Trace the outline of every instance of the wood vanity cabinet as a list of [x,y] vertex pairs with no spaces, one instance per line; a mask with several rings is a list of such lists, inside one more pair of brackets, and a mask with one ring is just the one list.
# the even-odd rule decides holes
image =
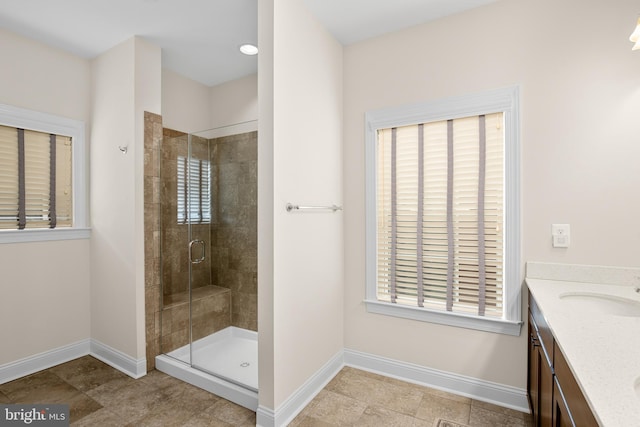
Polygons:
[[553,350],[553,342],[549,343],[549,339],[548,335],[540,331],[548,328],[544,319],[535,305],[531,307],[531,296],[530,298],[529,329],[529,348],[528,361],[529,365],[528,382],[528,387],[529,401],[532,412],[534,426],[545,427],[552,427],[552,421],[553,372],[552,363],[552,356],[549,352]]
[[554,426],[557,427],[571,427],[575,426],[571,418],[569,410],[566,401],[559,388],[557,379],[554,379],[553,397],[553,410],[552,417],[554,421],[555,419]]
[[[556,386],[554,389],[554,420],[559,420],[554,422],[554,426],[569,426],[584,427],[599,426],[590,408],[588,403],[574,377],[560,348],[554,342],[554,360],[553,364]],[[568,424],[558,423],[568,418],[571,420]]]
[[567,363],[565,358],[557,344],[533,296],[529,292],[529,335],[528,358],[528,396],[533,418],[533,425],[537,427],[597,427],[598,424]]

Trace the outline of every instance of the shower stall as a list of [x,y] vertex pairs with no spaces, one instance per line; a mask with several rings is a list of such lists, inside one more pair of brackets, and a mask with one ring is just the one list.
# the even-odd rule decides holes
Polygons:
[[156,357],[156,368],[171,375],[253,410],[257,408],[258,375],[257,338],[257,120],[191,134],[176,133],[163,138],[160,150],[160,266],[162,289],[160,355]]

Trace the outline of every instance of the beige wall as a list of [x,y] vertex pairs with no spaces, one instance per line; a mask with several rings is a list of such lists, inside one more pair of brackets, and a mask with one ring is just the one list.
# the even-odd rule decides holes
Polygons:
[[210,122],[211,110],[210,88],[202,84],[167,69],[162,69],[162,111],[163,127],[190,133],[208,129],[211,124]]
[[[90,313],[89,308],[90,277],[89,268],[89,239],[78,240],[11,244],[0,244],[0,324],[4,325],[0,330],[0,340],[3,344],[0,353],[0,365],[67,345],[89,338]],[[0,29],[0,51],[12,58],[0,67],[0,103],[83,121],[88,125],[90,67],[89,62],[66,53],[23,38]],[[34,268],[34,262],[43,263],[40,267]]]
[[211,110],[211,115],[210,128],[216,128],[258,119],[258,99],[257,74],[253,74],[245,77],[218,85],[210,88]]
[[[143,146],[144,110],[160,113],[160,50],[138,38],[132,38],[114,47],[92,61],[92,85],[91,186],[92,235],[91,244],[91,337],[136,359],[144,359],[144,273],[143,178],[144,151]],[[123,155],[118,146],[128,146],[128,152]]]
[[[522,388],[526,386],[526,336],[512,337],[370,314],[364,308],[364,112],[371,110],[520,84],[521,91],[522,195],[522,238],[523,260],[630,266],[639,267],[640,230],[636,219],[640,217],[639,178],[640,136],[640,54],[632,51],[628,38],[637,17],[637,3],[630,0],[617,0],[614,4],[605,2],[508,0],[344,48],[345,108],[344,125],[345,223],[345,347],[411,363]],[[550,223],[571,223],[571,247],[564,250],[551,248]]]
[[274,347],[274,239],[275,235],[273,227],[274,215],[274,110],[273,106],[274,94],[274,0],[263,0],[258,2],[258,35],[260,50],[258,61],[259,74],[258,83],[258,114],[260,118],[258,125],[258,205],[257,209],[258,221],[258,306],[258,344],[259,406],[275,410],[275,371],[273,367],[275,358]]
[[209,87],[163,68],[162,73],[162,111],[164,127],[188,133],[192,133],[258,119],[257,73],[215,86]]
[[[0,276],[0,291],[2,295],[0,302],[0,340],[3,344],[0,353],[0,365],[62,347],[90,337],[89,282],[89,239],[67,241],[8,244],[0,244],[0,257],[2,266]],[[33,268],[37,261],[39,267]]]
[[[264,33],[260,34],[261,55],[271,57],[259,59],[261,78],[259,93],[260,108],[259,149],[259,239],[271,239],[259,244],[259,263],[258,280],[260,352],[266,350],[274,353],[260,356],[260,405],[276,409],[343,347],[343,322],[342,309],[343,291],[342,214],[324,213],[319,214],[287,213],[284,205],[289,202],[303,204],[342,204],[342,47],[315,19],[299,0],[284,0],[268,6],[260,6],[260,26],[273,27],[273,42]],[[260,168],[272,159],[272,166],[266,165],[272,176],[265,176]],[[263,343],[262,333],[273,340],[272,348]],[[263,325],[265,315],[261,312],[267,300],[272,306],[266,307],[267,323]],[[265,229],[273,227],[273,235],[262,234]],[[262,363],[272,358],[272,367]],[[264,265],[263,255],[270,261],[270,265]],[[272,224],[260,222],[272,218]],[[267,295],[272,288],[274,297]]]
[[4,60],[0,72],[0,103],[88,122],[90,98],[89,93],[90,70],[89,61],[62,51],[22,37],[0,28],[0,51],[10,59]]

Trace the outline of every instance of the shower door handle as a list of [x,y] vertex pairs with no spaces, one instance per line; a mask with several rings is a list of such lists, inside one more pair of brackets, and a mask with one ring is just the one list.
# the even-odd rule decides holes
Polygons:
[[[205,257],[205,244],[203,240],[196,239],[189,242],[189,258],[191,263],[194,264],[198,264],[204,261]],[[193,248],[194,244],[198,244],[201,245],[201,255],[199,258],[195,259],[193,257]]]

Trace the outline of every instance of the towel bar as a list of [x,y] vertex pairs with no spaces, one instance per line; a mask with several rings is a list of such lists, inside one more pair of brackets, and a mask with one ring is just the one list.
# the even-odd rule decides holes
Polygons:
[[295,205],[291,203],[287,203],[286,208],[287,212],[290,212],[304,210],[330,210],[334,212],[338,211],[339,210],[343,210],[341,206],[334,205],[328,206],[305,206]]

